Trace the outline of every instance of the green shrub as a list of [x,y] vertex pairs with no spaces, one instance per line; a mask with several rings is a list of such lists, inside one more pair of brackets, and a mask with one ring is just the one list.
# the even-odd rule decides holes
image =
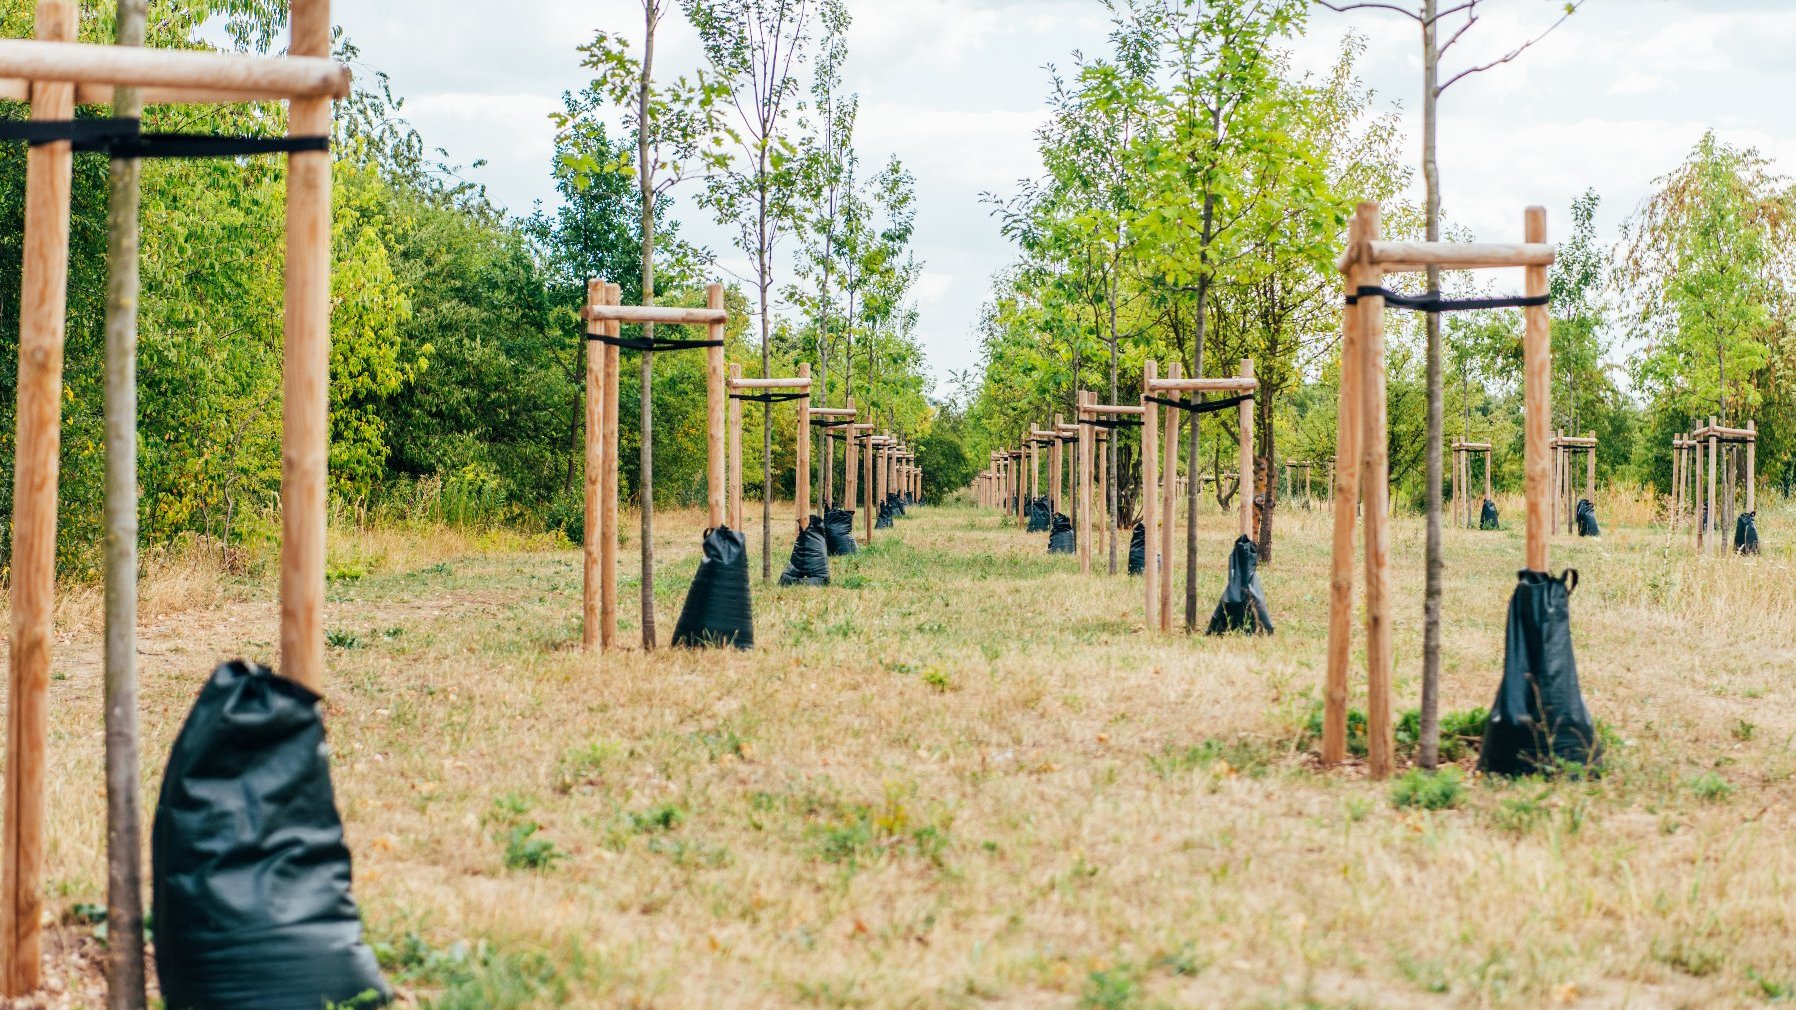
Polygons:
[[1394,807],[1433,810],[1449,809],[1458,805],[1463,795],[1463,779],[1457,769],[1450,768],[1433,774],[1417,769],[1412,769],[1397,780],[1391,791],[1391,801]]

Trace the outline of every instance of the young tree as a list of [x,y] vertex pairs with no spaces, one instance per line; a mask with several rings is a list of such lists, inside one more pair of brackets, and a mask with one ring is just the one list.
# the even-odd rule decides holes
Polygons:
[[[1573,14],[1586,0],[1561,0],[1561,14],[1549,27],[1497,57],[1469,67],[1441,81],[1441,58],[1479,22],[1482,0],[1448,0],[1449,6],[1442,10],[1440,0],[1422,0],[1418,9],[1380,0],[1314,0],[1318,4],[1336,12],[1367,10],[1393,11],[1410,18],[1420,27],[1424,75],[1422,111],[1422,166],[1425,185],[1426,239],[1439,242],[1441,197],[1437,156],[1437,105],[1446,89],[1471,76],[1515,60]],[[1427,316],[1426,361],[1428,411],[1426,500],[1427,508],[1423,673],[1418,764],[1431,771],[1438,765],[1439,737],[1438,709],[1441,601],[1444,566],[1442,556],[1442,441],[1444,428],[1443,359],[1440,316],[1432,313]],[[1441,270],[1431,266],[1426,273],[1429,290],[1440,290]],[[1441,22],[1456,17],[1455,27],[1444,43],[1439,41]]]
[[[803,142],[804,189],[816,209],[814,213],[800,216],[799,231],[803,249],[795,270],[802,284],[788,287],[786,300],[805,309],[814,320],[814,344],[819,368],[817,401],[826,407],[830,401],[830,368],[836,343],[833,283],[840,268],[845,195],[852,190],[854,161],[853,136],[858,110],[858,95],[843,93],[842,73],[847,57],[846,37],[851,21],[845,6],[831,3],[819,11],[825,29],[810,90],[819,129]],[[820,456],[817,463],[824,478],[819,484],[819,493],[828,496],[833,468],[833,450]],[[814,285],[814,296],[804,285]],[[845,398],[850,388],[844,385]]]
[[1658,190],[1627,224],[1619,276],[1629,300],[1631,329],[1646,349],[1634,362],[1635,380],[1661,411],[1694,420],[1713,414],[1726,423],[1742,423],[1770,394],[1788,401],[1790,394],[1770,380],[1774,369],[1787,366],[1794,351],[1789,323],[1780,316],[1796,286],[1796,259],[1789,251],[1796,240],[1796,194],[1758,151],[1730,146],[1709,132],[1676,171],[1658,181]]
[[[1279,143],[1281,61],[1275,44],[1300,29],[1305,5],[1299,0],[1237,0],[1200,6],[1188,0],[1138,0],[1134,17],[1154,36],[1164,80],[1155,145],[1145,163],[1147,189],[1137,227],[1149,274],[1189,295],[1192,327],[1189,375],[1203,375],[1211,291],[1217,283],[1253,266],[1245,257],[1243,235],[1257,231],[1261,221],[1277,210],[1239,190],[1243,164],[1266,145]],[[1191,471],[1187,499],[1185,620],[1188,634],[1199,626],[1197,513],[1202,483],[1197,477],[1201,425],[1192,423],[1187,447]]]
[[[640,263],[642,305],[654,305],[656,297],[656,210],[662,197],[694,171],[721,166],[712,146],[716,133],[715,105],[721,94],[700,74],[660,84],[655,81],[656,34],[672,0],[640,0],[645,21],[641,59],[631,56],[627,39],[603,30],[583,49],[586,66],[597,74],[594,84],[622,111],[625,127],[636,135],[636,159],[633,167],[627,162],[601,163],[587,156],[574,165],[583,174],[610,171],[633,172],[638,188],[641,244]],[[641,353],[639,376],[639,506],[640,510],[642,643],[647,650],[657,647],[654,599],[653,375],[653,351]],[[565,132],[579,120],[558,114],[556,121]],[[652,326],[644,326],[644,335],[652,338]]]
[[[799,108],[799,68],[808,56],[812,17],[818,7],[839,6],[843,0],[684,0],[689,18],[697,28],[708,59],[737,113],[731,131],[741,157],[713,173],[705,198],[721,220],[738,226],[738,247],[752,258],[756,272],[763,376],[770,374],[772,362],[772,300],[776,246],[798,220],[797,198],[804,180],[792,133]],[[772,580],[772,409],[763,410],[762,572],[764,580]]]

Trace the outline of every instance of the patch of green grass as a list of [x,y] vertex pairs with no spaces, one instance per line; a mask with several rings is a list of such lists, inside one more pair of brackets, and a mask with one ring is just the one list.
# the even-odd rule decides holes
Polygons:
[[939,693],[945,693],[953,689],[953,681],[947,672],[939,667],[931,667],[923,672],[922,681],[926,686]]
[[327,582],[357,582],[367,576],[366,568],[356,563],[344,563],[328,568],[326,574]]
[[599,784],[603,771],[622,754],[622,746],[612,741],[595,741],[584,746],[572,749],[563,754],[558,762],[553,786],[557,792],[564,794],[571,792],[578,788]]
[[951,818],[940,812],[919,819],[911,807],[909,791],[888,787],[886,799],[877,807],[859,803],[814,802],[810,832],[818,859],[853,870],[888,859],[909,854],[942,868],[952,843]]
[[1163,779],[1200,770],[1215,770],[1239,772],[1256,778],[1264,775],[1271,767],[1272,757],[1260,743],[1247,738],[1226,741],[1218,738],[1208,738],[1197,744],[1185,746],[1171,745],[1164,747],[1159,755],[1149,757],[1150,768]]
[[[1440,720],[1440,760],[1450,763],[1457,762],[1479,750],[1488,713],[1485,708],[1473,708],[1457,712],[1442,713]],[[1420,709],[1412,709],[1402,713],[1392,731],[1397,754],[1401,757],[1411,756],[1417,751],[1420,741]],[[1312,703],[1300,726],[1297,744],[1299,749],[1320,749],[1326,705],[1318,699]],[[1368,752],[1368,719],[1361,709],[1349,709],[1347,743],[1350,754],[1363,758]]]
[[1753,968],[1748,968],[1746,974],[1749,980],[1753,982],[1758,994],[1769,1002],[1796,1002],[1796,983],[1769,979]]
[[419,1006],[425,1010],[524,1010],[531,1007],[563,1004],[571,993],[562,972],[542,953],[501,953],[482,943],[473,947],[461,941],[446,948],[435,948],[413,933],[393,942],[375,942],[372,946],[383,969],[400,985],[423,990]]
[[343,630],[329,630],[326,634],[326,646],[333,649],[351,650],[362,648],[364,644],[360,636],[356,633]]
[[1679,937],[1674,940],[1653,943],[1652,954],[1655,959],[1685,974],[1699,978],[1715,974],[1725,965],[1725,953],[1721,948],[1687,937]]
[[1735,787],[1715,772],[1706,772],[1688,780],[1686,786],[1695,797],[1704,803],[1716,803],[1723,802],[1731,796]]
[[1399,778],[1392,788],[1390,798],[1392,805],[1399,808],[1441,810],[1455,807],[1460,803],[1463,793],[1463,777],[1457,769],[1450,768],[1431,774],[1419,769],[1412,769]]
[[631,831],[636,834],[650,834],[670,832],[676,829],[685,821],[687,814],[681,807],[673,803],[663,803],[639,812],[631,812],[627,814],[627,821]]
[[560,849],[551,841],[536,836],[542,829],[540,824],[533,821],[526,821],[511,826],[505,836],[504,864],[508,869],[533,871],[552,869],[555,864],[567,858],[568,854]]

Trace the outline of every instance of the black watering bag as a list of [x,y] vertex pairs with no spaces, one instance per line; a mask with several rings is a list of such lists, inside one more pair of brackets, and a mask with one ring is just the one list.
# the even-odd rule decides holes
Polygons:
[[879,503],[875,525],[875,529],[888,529],[894,526],[895,515],[889,500]]
[[1737,553],[1744,555],[1757,555],[1761,552],[1759,538],[1756,528],[1756,512],[1746,512],[1737,516],[1734,540],[1734,548]]
[[1542,572],[1522,571],[1509,607],[1503,677],[1485,727],[1479,767],[1489,774],[1514,775],[1552,772],[1565,763],[1594,768],[1601,764],[1602,746],[1581,694],[1570,631],[1569,598],[1579,579],[1573,570],[1558,578]]
[[1229,565],[1229,581],[1208,628],[1208,635],[1235,633],[1271,635],[1274,631],[1261,581],[1257,572],[1257,547],[1250,537],[1242,535],[1237,540],[1231,553]]
[[1027,503],[1027,532],[1034,533],[1042,533],[1051,531],[1052,521],[1052,515],[1049,500],[1045,497],[1034,499]]
[[1144,522],[1139,522],[1133,528],[1130,543],[1128,566],[1128,574],[1132,576],[1144,574],[1146,567],[1146,527]]
[[853,530],[855,511],[843,509],[832,509],[825,516],[825,530],[828,553],[833,556],[854,554],[858,549]]
[[906,515],[906,508],[903,499],[896,493],[891,493],[888,497],[888,501],[895,517],[902,517]]
[[1052,516],[1048,549],[1050,554],[1074,554],[1077,548],[1076,535],[1071,519],[1064,514],[1057,513]]
[[743,534],[725,527],[706,531],[703,543],[703,555],[674,631],[672,642],[676,647],[704,647],[731,646],[744,650],[753,648],[754,638],[746,541]]
[[826,586],[830,584],[827,541],[823,523],[820,517],[812,515],[806,529],[799,532],[796,538],[789,563],[780,578],[780,586],[806,585],[811,586]]
[[1480,522],[1480,530],[1499,530],[1499,514],[1495,503],[1492,499],[1486,498],[1483,504]]
[[393,997],[363,939],[359,912],[351,894],[351,860],[335,800],[317,695],[255,664],[237,661],[219,667],[205,685],[173,746],[159,796],[152,831],[153,896],[157,970],[165,1005],[172,1010],[319,1010],[328,1003],[342,1007],[383,1005]]
[[1580,537],[1599,537],[1601,533],[1594,511],[1594,505],[1587,499],[1579,499],[1576,506],[1575,519],[1577,531]]

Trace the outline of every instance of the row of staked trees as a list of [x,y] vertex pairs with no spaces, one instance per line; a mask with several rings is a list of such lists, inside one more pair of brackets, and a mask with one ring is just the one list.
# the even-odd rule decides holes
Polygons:
[[[914,181],[897,161],[862,167],[852,145],[855,100],[841,85],[848,20],[838,4],[714,2],[687,11],[707,39],[707,65],[660,84],[619,36],[601,35],[585,48],[594,81],[564,97],[551,172],[559,200],[525,215],[495,205],[467,168],[430,149],[404,121],[404,103],[380,76],[364,76],[337,114],[330,494],[344,519],[507,524],[581,534],[586,280],[599,277],[621,284],[625,300],[702,304],[705,285],[718,277],[714,252],[682,238],[677,212],[708,211],[739,225],[745,251],[764,248],[756,276],[726,289],[734,323],[727,354],[751,373],[791,374],[800,360],[816,364],[831,404],[852,393],[900,431],[925,439],[937,417],[915,336]],[[201,538],[244,560],[278,535],[284,196],[281,158],[145,162],[141,328],[141,528],[149,545]],[[76,161],[62,471],[62,567],[75,575],[96,571],[101,540],[103,337],[107,168],[104,158],[81,155]],[[655,483],[638,487],[636,467],[624,467],[624,495],[676,507],[704,500],[705,380],[701,355],[626,355],[644,381],[624,383],[620,404],[626,455],[656,458]],[[0,145],[0,568],[9,552],[25,148]],[[203,49],[221,21],[233,46],[269,51],[285,30],[282,6],[229,0],[151,0],[149,46]],[[146,129],[273,135],[285,131],[285,108],[274,105],[148,111]],[[759,57],[728,45],[745,17],[773,26],[784,67],[780,111],[757,134],[738,112],[753,109]],[[791,493],[792,439],[783,437],[763,461],[774,493]],[[82,39],[105,44],[113,35],[110,9],[83,15]],[[30,36],[29,4],[0,11],[0,35]],[[631,105],[619,102],[626,78],[643,66]],[[792,408],[771,410],[774,430],[790,431]],[[0,117],[24,118],[25,106],[4,103]],[[351,40],[339,40],[339,59],[357,59]]]
[[[1109,402],[1135,402],[1144,361],[1180,362],[1187,375],[1227,375],[1251,357],[1259,376],[1254,475],[1213,483],[1218,504],[1253,493],[1261,559],[1273,560],[1281,460],[1322,460],[1334,455],[1342,284],[1334,265],[1353,205],[1367,199],[1382,203],[1387,236],[1472,239],[1445,216],[1434,142],[1437,102],[1456,82],[1513,61],[1578,11],[1575,1],[1497,59],[1442,72],[1442,58],[1479,22],[1479,3],[1314,1],[1322,8],[1409,16],[1421,30],[1423,82],[1422,205],[1403,202],[1414,180],[1396,116],[1358,78],[1366,44],[1349,34],[1329,73],[1297,73],[1288,51],[1313,14],[1310,0],[1106,0],[1112,27],[1103,55],[1078,54],[1049,78],[1050,117],[1037,136],[1043,174],[989,200],[1018,257],[995,281],[983,322],[985,365],[967,406],[973,456],[1013,442],[1052,413],[1072,414],[1078,389],[1094,390]],[[1671,477],[1670,438],[1715,416],[1730,424],[1759,423],[1761,474],[1787,492],[1796,480],[1796,328],[1796,189],[1761,154],[1708,133],[1629,218],[1618,242],[1597,235],[1598,193],[1579,196],[1559,225],[1560,258],[1552,273],[1554,428],[1599,434],[1601,479],[1667,489]],[[1389,455],[1398,504],[1430,515],[1423,711],[1423,764],[1431,764],[1438,654],[1442,445],[1455,436],[1494,443],[1496,484],[1510,490],[1522,485],[1520,313],[1496,311],[1424,319],[1389,316]],[[1226,411],[1191,427],[1182,465],[1192,475],[1231,471],[1236,422]],[[1127,523],[1139,516],[1136,447],[1124,436],[1111,441],[1109,505]],[[1497,294],[1468,275],[1427,278],[1450,294]],[[1199,620],[1195,577],[1187,579],[1186,625]],[[1186,542],[1186,571],[1199,568],[1194,531]],[[1107,535],[1110,569],[1118,568],[1118,536]],[[1195,508],[1204,482],[1191,480],[1188,507]]]
[[[1277,460],[1324,459],[1333,454],[1342,291],[1334,264],[1355,202],[1383,202],[1387,235],[1421,238],[1425,209],[1404,202],[1413,172],[1396,116],[1357,77],[1365,43],[1351,35],[1328,74],[1293,71],[1286,47],[1305,27],[1307,3],[1251,0],[1196,5],[1177,0],[1116,0],[1108,53],[1080,56],[1050,76],[1050,118],[1037,134],[1044,174],[989,199],[1018,256],[995,280],[982,324],[985,362],[969,406],[977,458],[1055,412],[1072,414],[1076,389],[1093,389],[1110,402],[1134,402],[1144,360],[1180,361],[1188,374],[1232,375],[1240,358],[1252,357],[1265,391],[1255,404],[1259,492],[1271,499],[1259,531],[1263,557],[1274,555]],[[1733,424],[1759,421],[1761,473],[1779,488],[1796,478],[1796,384],[1796,187],[1758,152],[1709,133],[1666,175],[1613,241],[1597,234],[1598,193],[1590,190],[1558,215],[1559,262],[1552,272],[1555,427],[1600,435],[1599,475],[1665,489],[1670,482],[1670,437],[1715,415]],[[1521,487],[1520,314],[1495,311],[1444,316],[1443,390],[1446,437],[1494,441],[1498,486]],[[1426,339],[1420,319],[1390,315],[1391,470],[1401,504],[1420,510],[1426,497]],[[1234,420],[1227,412],[1205,417],[1186,453],[1206,473],[1233,471]],[[1449,294],[1498,293],[1492,282],[1451,274],[1442,281]],[[1127,480],[1112,490],[1122,517],[1140,514]],[[1118,440],[1119,474],[1131,474],[1137,448],[1125,437]],[[1473,239],[1447,220],[1445,238]],[[1226,481],[1209,493],[1228,500],[1235,489]]]

